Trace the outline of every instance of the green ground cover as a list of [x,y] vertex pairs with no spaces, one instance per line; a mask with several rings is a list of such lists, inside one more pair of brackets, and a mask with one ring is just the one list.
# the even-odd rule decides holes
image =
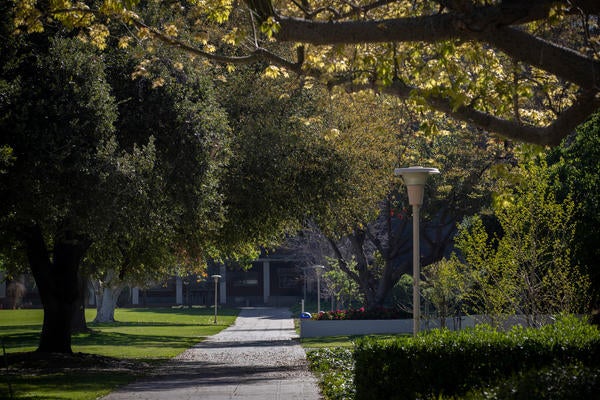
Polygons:
[[[338,336],[302,338],[300,340],[303,347],[308,350],[326,348],[353,348],[355,342],[358,338],[362,338],[365,336],[357,335],[340,335]],[[382,340],[396,337],[399,335],[370,335],[368,336],[380,340]]]
[[[355,398],[354,371],[353,351],[355,346],[355,341],[366,336],[358,335],[341,335],[325,337],[300,338],[301,345],[305,348],[311,370],[315,373],[319,380],[319,385],[326,400],[350,400]],[[384,340],[393,338],[399,335],[367,335],[374,340]]]
[[[214,324],[214,309],[195,307],[191,308],[154,308],[116,309],[115,318],[118,322],[106,324],[87,324],[93,330],[89,333],[73,335],[73,357],[63,357],[55,356],[48,360],[41,360],[29,353],[37,347],[43,316],[42,310],[0,310],[0,337],[4,353],[0,383],[0,398],[29,399],[95,399],[120,385],[130,382],[161,362],[173,357],[207,337],[217,333],[234,322],[238,311],[231,309],[219,309],[218,324]],[[93,320],[95,310],[86,310],[86,320]]]

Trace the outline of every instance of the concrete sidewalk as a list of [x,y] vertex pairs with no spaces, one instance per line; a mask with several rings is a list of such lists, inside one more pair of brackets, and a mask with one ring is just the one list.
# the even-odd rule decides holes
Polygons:
[[211,337],[176,357],[150,377],[126,386],[101,399],[106,400],[143,399],[207,399],[211,400],[234,399],[269,400],[274,399],[291,399],[314,400],[321,399],[316,379],[308,370],[305,352],[296,340],[293,321],[288,310],[279,308],[248,308],[242,309],[234,325]]

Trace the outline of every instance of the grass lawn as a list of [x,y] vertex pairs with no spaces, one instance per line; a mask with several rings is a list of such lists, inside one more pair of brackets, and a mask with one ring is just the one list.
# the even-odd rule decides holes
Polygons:
[[[95,399],[110,392],[114,387],[130,382],[157,364],[175,356],[207,337],[220,331],[234,322],[238,311],[231,309],[219,309],[218,324],[214,324],[214,309],[195,307],[193,308],[151,308],[117,309],[114,316],[118,322],[107,324],[87,324],[93,332],[74,335],[72,339],[73,357],[53,357],[50,361],[31,360],[28,353],[36,349],[43,318],[43,310],[0,310],[0,339],[6,355],[1,365],[0,398],[29,399]],[[93,320],[95,310],[86,310],[86,320]]]

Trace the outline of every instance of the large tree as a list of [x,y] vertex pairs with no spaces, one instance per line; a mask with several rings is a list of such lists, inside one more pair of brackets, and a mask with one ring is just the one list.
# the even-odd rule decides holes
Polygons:
[[223,194],[219,187],[224,168],[229,158],[228,147],[230,132],[227,123],[227,115],[217,102],[213,92],[212,82],[206,69],[183,64],[170,48],[155,50],[153,57],[158,60],[144,72],[137,70],[132,74],[137,61],[135,49],[128,51],[110,51],[105,54],[109,82],[118,105],[118,117],[116,121],[116,138],[119,147],[133,153],[140,152],[139,144],[148,143],[152,149],[143,163],[136,165],[137,172],[144,175],[144,180],[133,186],[126,178],[116,183],[123,192],[144,193],[141,203],[132,195],[120,209],[120,215],[112,221],[110,234],[94,244],[84,261],[90,272],[98,298],[96,322],[108,322],[114,318],[114,309],[119,292],[127,285],[142,287],[151,282],[160,282],[177,267],[200,272],[215,246],[213,239],[224,218]]
[[[1,177],[1,225],[3,252],[10,255],[10,260],[18,262],[19,255],[24,254],[34,276],[44,307],[44,323],[39,349],[43,351],[70,351],[70,321],[78,295],[77,272],[81,261],[92,242],[89,233],[111,212],[108,208],[98,213],[98,206],[108,199],[101,186],[106,183],[100,178],[103,164],[103,151],[112,134],[116,108],[105,79],[104,68],[93,49],[74,39],[38,37],[34,40],[12,49],[5,44],[2,51],[11,55],[3,59],[1,84],[7,96],[2,96],[0,128],[3,143],[12,148],[15,160]],[[18,251],[16,243],[21,243],[23,252]]]
[[[556,145],[600,106],[599,90],[600,62],[598,58],[600,5],[594,0],[557,1],[551,0],[530,1],[434,0],[420,2],[405,0],[361,1],[349,3],[344,1],[247,0],[246,4],[225,0],[164,3],[162,7],[178,11],[158,24],[145,21],[136,14],[139,1],[112,0],[74,6],[68,1],[44,3],[37,8],[29,2],[19,2],[16,25],[39,31],[48,20],[57,19],[70,26],[90,25],[87,34],[101,46],[108,33],[102,22],[103,17],[117,18],[136,27],[135,35],[142,39],[153,37],[205,58],[231,64],[260,60],[272,63],[275,69],[292,71],[302,76],[312,77],[331,85],[344,85],[351,90],[377,86],[380,90],[401,98],[415,100],[454,117],[510,138],[540,144]],[[291,53],[272,42],[296,43],[296,51]]]
[[[12,36],[5,30],[1,61],[0,142],[12,151],[0,179],[0,224],[1,252],[12,265],[28,264],[35,278],[44,308],[44,321],[38,350],[42,352],[70,352],[71,318],[74,314],[81,294],[78,277],[83,260],[96,266],[116,266],[121,275],[133,275],[167,260],[202,260],[213,255],[217,246],[213,234],[221,226],[224,210],[218,189],[219,175],[226,164],[228,128],[226,116],[213,97],[210,78],[183,68],[165,68],[150,79],[142,74],[132,81],[131,70],[107,54],[58,28],[27,36]],[[155,57],[170,64],[176,60],[156,53]]]

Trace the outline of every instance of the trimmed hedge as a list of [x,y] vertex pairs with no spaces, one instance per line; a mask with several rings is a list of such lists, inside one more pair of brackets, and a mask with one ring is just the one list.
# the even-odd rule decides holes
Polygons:
[[493,387],[479,388],[468,393],[462,399],[467,400],[532,400],[569,400],[598,399],[600,392],[600,367],[593,368],[584,366],[580,363],[565,365],[561,363],[556,363],[538,370],[534,369],[517,374]]
[[378,341],[368,338],[357,341],[355,352],[355,372],[356,398],[361,400],[408,399],[462,395],[477,387],[494,386],[499,382],[524,371],[539,370],[556,363],[566,365],[579,363],[584,366],[597,367],[600,362],[600,330],[573,317],[564,317],[552,325],[548,325],[539,329],[516,327],[506,333],[498,331],[488,326],[479,326],[475,328],[457,332],[445,330],[436,330],[414,338],[400,338],[384,341]]

